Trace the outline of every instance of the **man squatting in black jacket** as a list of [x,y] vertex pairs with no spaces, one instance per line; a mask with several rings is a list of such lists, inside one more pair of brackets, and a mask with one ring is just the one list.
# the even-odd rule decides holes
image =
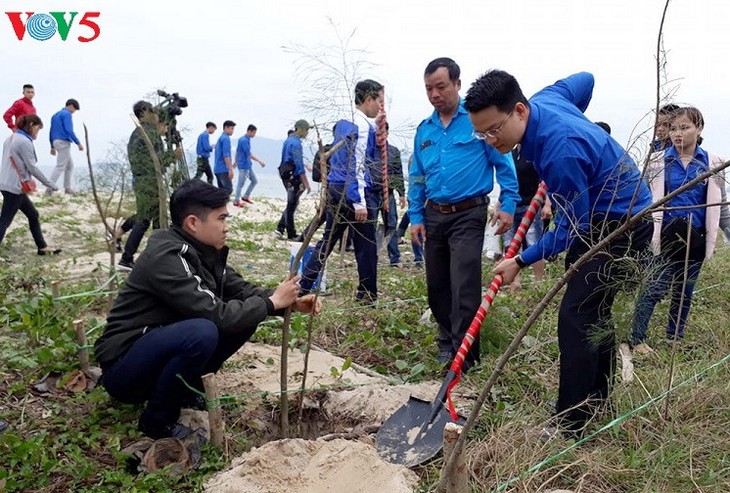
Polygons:
[[201,375],[215,371],[253,335],[257,327],[267,316],[280,314],[289,306],[298,311],[319,313],[321,306],[318,300],[315,307],[313,295],[299,297],[298,277],[283,282],[273,290],[255,286],[247,282],[227,263],[228,250],[226,243],[229,196],[225,191],[198,180],[192,180],[183,184],[170,198],[171,228],[154,232],[117,298],[108,317],[105,331],[95,344],[96,357],[103,371],[102,384],[113,398],[126,403],[148,402],[139,420],[139,430],[152,438],[183,437],[191,431],[177,422],[181,408],[203,404],[183,382],[202,390]]

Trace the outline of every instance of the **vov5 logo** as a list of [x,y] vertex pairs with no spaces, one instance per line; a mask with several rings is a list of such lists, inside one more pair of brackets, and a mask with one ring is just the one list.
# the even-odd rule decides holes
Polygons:
[[[23,23],[22,12],[5,12],[19,41],[23,40],[26,34],[35,40],[42,41],[48,40],[58,33],[62,41],[66,41],[77,16],[79,12],[55,12],[43,13],[25,12],[26,17]],[[100,12],[85,12],[76,25],[88,32],[89,36],[78,35],[77,40],[84,43],[94,41],[100,34],[100,27],[94,19],[100,17]]]

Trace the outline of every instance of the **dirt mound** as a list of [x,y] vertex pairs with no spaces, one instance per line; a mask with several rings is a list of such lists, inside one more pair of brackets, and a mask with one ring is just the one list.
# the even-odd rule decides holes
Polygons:
[[301,439],[287,439],[268,443],[251,451],[235,461],[230,469],[216,475],[206,482],[205,491],[211,493],[311,493],[338,492],[359,493],[411,493],[417,482],[417,475],[404,467],[387,463],[380,458],[374,448],[363,443],[339,439],[330,441],[309,441]]

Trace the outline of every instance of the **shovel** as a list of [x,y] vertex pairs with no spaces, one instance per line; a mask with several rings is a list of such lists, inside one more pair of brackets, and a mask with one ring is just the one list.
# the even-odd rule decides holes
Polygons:
[[[443,432],[445,424],[452,422],[463,424],[465,419],[457,414],[450,397],[450,392],[460,379],[463,364],[480,329],[487,312],[503,281],[502,274],[494,277],[467,331],[460,347],[437,395],[431,403],[411,396],[408,402],[387,419],[376,435],[376,444],[379,455],[390,462],[412,467],[425,463],[439,453],[443,444]],[[536,215],[544,203],[546,195],[546,185],[541,183],[504,257],[510,258],[516,255],[527,231]],[[444,406],[448,400],[448,409]]]

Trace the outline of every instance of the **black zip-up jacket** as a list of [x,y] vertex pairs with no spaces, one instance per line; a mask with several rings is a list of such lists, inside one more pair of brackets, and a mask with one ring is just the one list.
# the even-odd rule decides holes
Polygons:
[[221,332],[233,332],[254,328],[269,315],[277,314],[269,297],[274,290],[255,286],[245,281],[234,269],[227,265],[228,248],[217,251],[212,247],[201,244],[181,229],[173,225],[172,229],[156,231],[150,236],[146,249],[138,259],[124,286],[117,297],[107,320],[106,328],[95,344],[95,356],[101,367],[110,366],[131,347],[134,342],[149,330],[191,318],[204,318],[213,321]]

